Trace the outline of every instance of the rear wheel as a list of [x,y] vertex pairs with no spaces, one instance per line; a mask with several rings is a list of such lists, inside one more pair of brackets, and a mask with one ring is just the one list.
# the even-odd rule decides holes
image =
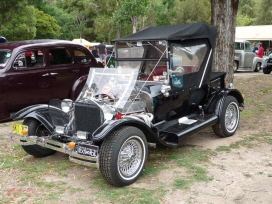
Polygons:
[[272,68],[268,69],[270,68],[263,68],[263,73],[266,74],[270,74],[271,72],[271,70]]
[[100,165],[100,171],[105,180],[114,185],[120,187],[129,185],[133,183],[138,179],[144,168],[146,162],[148,151],[147,146],[147,142],[144,133],[140,129],[133,127],[129,126],[125,126],[114,132],[105,139],[101,145],[99,161]]
[[[40,137],[47,136],[49,135],[49,131],[38,121],[34,119],[28,119],[24,121],[23,124],[28,126],[28,135],[31,136],[36,136]],[[44,157],[51,155],[55,153],[55,150],[52,150],[48,148],[42,147],[38,145],[25,145],[27,146],[22,145],[22,147],[27,153],[39,158]]]
[[234,135],[238,127],[240,117],[240,113],[237,99],[232,96],[228,96],[225,100],[222,109],[221,114],[220,114],[218,123],[212,126],[213,130],[215,134],[221,137],[228,137]]
[[262,63],[258,62],[255,67],[254,72],[259,72],[261,68],[261,64]]

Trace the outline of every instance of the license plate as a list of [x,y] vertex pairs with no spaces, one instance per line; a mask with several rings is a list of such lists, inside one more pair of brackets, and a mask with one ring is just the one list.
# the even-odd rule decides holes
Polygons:
[[92,157],[97,157],[98,155],[98,146],[90,145],[82,144],[78,144],[76,147],[76,152],[79,154]]
[[25,133],[25,130],[28,131],[28,126],[16,123],[14,123],[12,127],[12,129],[13,127],[12,132],[19,135],[24,135],[23,132],[24,131]]

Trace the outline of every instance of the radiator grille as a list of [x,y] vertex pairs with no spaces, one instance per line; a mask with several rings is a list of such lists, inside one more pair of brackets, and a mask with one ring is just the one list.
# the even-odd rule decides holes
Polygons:
[[75,119],[77,130],[78,131],[85,131],[91,133],[93,133],[104,121],[103,113],[101,109],[98,105],[94,103],[88,104],[77,102],[75,104]]

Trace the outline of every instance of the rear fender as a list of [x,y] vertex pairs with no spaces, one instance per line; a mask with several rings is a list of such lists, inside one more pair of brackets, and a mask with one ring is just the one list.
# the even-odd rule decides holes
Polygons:
[[232,96],[237,99],[240,109],[241,111],[244,107],[244,99],[242,95],[238,90],[234,89],[225,89],[220,92],[215,96],[213,98],[207,107],[206,106],[205,112],[212,113],[213,113],[217,116],[220,117],[221,112],[224,102],[227,97],[228,96]]

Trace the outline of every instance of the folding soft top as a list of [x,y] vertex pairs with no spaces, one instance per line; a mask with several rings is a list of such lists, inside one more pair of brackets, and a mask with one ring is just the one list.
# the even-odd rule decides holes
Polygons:
[[124,41],[131,41],[152,40],[180,40],[193,39],[208,38],[212,47],[214,47],[217,33],[217,28],[214,26],[207,25],[206,23],[189,23],[187,24],[169,25],[153,27],[149,27],[145,28],[138,32],[118,39],[113,40],[113,42]]

